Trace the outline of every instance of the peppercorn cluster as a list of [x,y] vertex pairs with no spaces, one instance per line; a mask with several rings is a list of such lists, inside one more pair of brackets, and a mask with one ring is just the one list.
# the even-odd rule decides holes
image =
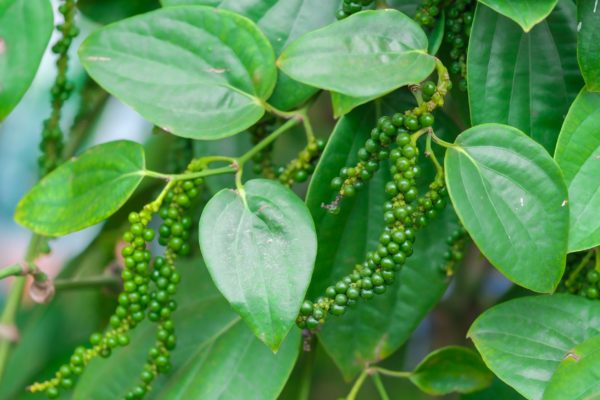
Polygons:
[[52,47],[52,51],[59,56],[56,61],[57,69],[57,74],[53,85],[51,89],[51,114],[49,118],[44,121],[40,146],[42,153],[38,159],[38,164],[40,176],[44,176],[59,165],[63,148],[63,133],[60,126],[61,115],[63,105],[70,96],[74,88],[73,83],[67,79],[68,62],[69,58],[68,51],[72,42],[73,38],[79,34],[79,29],[75,24],[76,4],[76,0],[66,0],[59,7],[59,12],[63,15],[64,19],[63,23],[56,26],[56,29],[61,33],[61,37],[57,41]]
[[345,18],[351,15],[366,9],[372,8],[376,0],[342,0],[341,6],[336,15],[337,19],[340,20]]
[[600,270],[598,266],[600,262],[594,262],[593,256],[595,251],[593,250],[568,254],[567,259],[566,271],[557,289],[558,292],[565,292],[578,295],[592,299],[598,299],[600,296]]
[[473,14],[476,2],[472,0],[454,0],[450,1],[438,0],[423,0],[415,16],[415,20],[424,27],[432,29],[444,9],[446,18],[445,23],[444,40],[450,47],[449,55],[452,61],[449,68],[451,73],[460,77],[458,81],[459,90],[466,91],[467,87],[466,76],[466,55],[473,19]]
[[[76,379],[92,359],[98,356],[105,358],[110,356],[114,349],[129,345],[129,332],[146,318],[157,325],[156,342],[148,351],[148,357],[142,369],[139,382],[126,396],[126,400],[141,399],[151,388],[151,384],[157,376],[170,370],[170,353],[177,344],[172,314],[178,308],[174,296],[181,278],[175,267],[176,257],[190,254],[189,236],[193,221],[188,214],[193,201],[199,194],[198,186],[203,184],[201,177],[192,180],[178,181],[165,192],[164,197],[144,206],[140,212],[133,212],[128,215],[129,229],[123,234],[123,240],[126,244],[121,251],[124,267],[122,272],[123,290],[118,297],[118,305],[109,321],[109,327],[104,333],[96,332],[91,335],[89,347],[77,347],[68,364],[61,366],[52,379],[41,383],[35,383],[28,388],[33,392],[44,391],[49,398],[57,398],[62,390],[71,389]],[[148,246],[155,238],[155,231],[148,226],[152,218],[157,212],[162,220],[159,230],[158,243],[166,248],[164,254],[153,258]],[[186,172],[197,172],[201,164],[192,162]]]
[[295,183],[301,183],[306,181],[313,172],[325,146],[325,141],[311,137],[310,137],[306,146],[303,150],[301,150],[296,158],[292,160],[285,166],[279,167],[276,172],[276,176],[281,183],[287,186],[291,186]]
[[428,80],[421,85],[420,90],[428,100],[408,111],[379,118],[369,137],[357,153],[359,161],[356,165],[342,168],[339,175],[332,180],[331,187],[337,192],[336,201],[327,207],[335,213],[341,205],[339,199],[353,196],[380,167],[382,161],[389,160],[391,179],[384,187],[389,199],[385,202],[383,219],[385,226],[379,238],[379,243],[375,249],[367,253],[364,262],[355,266],[352,272],[325,289],[324,295],[313,301],[305,299],[296,322],[299,327],[314,330],[324,324],[328,315],[340,316],[356,304],[359,298],[370,299],[376,295],[385,293],[388,286],[394,283],[396,276],[413,252],[413,245],[417,230],[422,228],[445,207],[447,194],[444,184],[443,174],[438,173],[425,194],[419,197],[416,180],[421,172],[417,162],[419,152],[415,142],[419,136],[430,129],[435,121],[431,111],[441,104],[449,86],[448,74],[444,67],[438,64],[438,85]]
[[455,272],[458,265],[463,259],[468,237],[466,230],[461,226],[460,226],[446,238],[446,243],[448,248],[444,255],[444,261],[440,265],[440,271],[441,271],[448,276],[452,276]]

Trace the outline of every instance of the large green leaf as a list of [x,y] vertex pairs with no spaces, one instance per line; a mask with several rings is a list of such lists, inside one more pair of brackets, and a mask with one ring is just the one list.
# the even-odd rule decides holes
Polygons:
[[159,4],[158,0],[78,0],[77,6],[85,16],[97,22],[105,24],[123,19],[131,16],[149,11],[158,8]]
[[[148,397],[152,399],[185,400],[189,399],[216,400],[232,399],[269,400],[276,399],[292,369],[298,355],[300,336],[297,330],[287,338],[277,355],[273,354],[258,341],[215,289],[201,261],[179,263],[178,268],[183,278],[176,296],[179,306],[173,317],[177,333],[177,348],[171,353],[173,369],[169,374],[158,379]],[[126,349],[116,350],[108,360],[96,359],[89,364],[76,388],[73,399],[113,399],[124,398],[126,393],[135,385],[135,376],[143,370],[143,364],[147,351],[155,341],[156,327],[145,320],[132,332],[131,343]],[[258,382],[251,386],[248,382]]]
[[493,375],[487,368],[478,354],[469,348],[457,346],[449,346],[437,350],[427,355],[412,372],[409,379],[425,393],[438,396],[454,392],[469,393],[484,389],[492,383]]
[[[444,240],[437,240],[448,236],[458,227],[456,217],[449,207],[443,214],[417,235],[414,252],[399,275],[396,283],[388,288],[388,292],[367,302],[361,302],[341,318],[330,317],[319,335],[321,343],[340,369],[347,380],[351,379],[368,364],[376,362],[391,355],[406,341],[422,319],[442,296],[449,281],[439,268],[447,247]],[[355,197],[344,199],[339,214],[333,215],[326,212],[320,205],[332,201],[333,192],[330,188],[330,182],[343,166],[357,162],[356,152],[364,143],[376,121],[374,106],[370,104],[358,108],[340,119],[316,169],[308,191],[307,202],[315,221],[319,242],[316,267],[309,291],[311,298],[321,295],[327,286],[348,273],[354,265],[363,261],[367,251],[377,245],[379,236],[384,227],[382,206],[387,196],[384,191],[385,182],[390,179],[387,167],[383,167]],[[383,103],[384,112],[409,108],[407,103],[386,96]],[[423,160],[422,169],[425,182],[434,174],[429,160]],[[447,120],[443,125],[436,125],[436,132],[444,136],[444,131],[453,130]],[[444,116],[438,115],[438,121],[442,121]]]
[[53,11],[49,0],[0,0],[0,121],[4,119],[18,103],[29,87],[33,80],[53,30]]
[[572,348],[590,338],[600,334],[600,302],[592,301],[573,295],[555,295],[551,296],[530,296],[508,301],[493,307],[481,315],[471,326],[468,335],[473,341],[488,367],[501,379],[507,383],[528,399],[533,400],[541,399],[546,386],[560,363]]
[[425,79],[434,69],[434,58],[427,54],[428,42],[426,36],[417,23],[399,11],[393,10],[359,12],[343,20],[304,35],[287,47],[278,59],[278,66],[287,74],[298,81],[314,86],[354,97],[365,97],[381,95],[404,85],[417,83]]
[[167,131],[180,136],[198,139],[215,139],[235,134],[254,124],[264,113],[263,103],[272,93],[277,77],[273,51],[267,39],[252,21],[233,12],[201,6],[182,6],[165,8],[113,24],[92,33],[80,47],[79,56],[88,73],[109,92],[138,111],[144,117]]
[[597,28],[600,21],[600,13],[598,7],[598,2],[594,0],[579,0],[577,3],[577,12],[578,28],[577,33],[577,56],[580,68],[588,90],[596,92],[600,90],[600,60],[598,57],[600,50],[600,33]]
[[598,379],[598,372],[600,368],[600,336],[595,336],[579,344],[568,352],[561,361],[546,388],[543,397],[544,400],[587,400],[598,399],[600,395],[600,382]]
[[552,11],[559,0],[546,0],[524,1],[498,0],[479,0],[479,2],[484,4],[501,14],[511,19],[515,22],[520,25],[525,32],[529,32],[534,26],[544,20]]
[[226,188],[215,195],[204,208],[199,225],[200,246],[209,271],[217,287],[258,337],[274,351],[278,349],[294,322],[311,278],[316,254],[316,236],[312,219],[304,203],[289,189],[276,182],[262,179],[247,181],[243,194]]
[[515,128],[498,124],[485,124],[471,128],[459,135],[455,146],[448,149],[445,160],[446,180],[451,199],[459,217],[482,253],[510,280],[526,288],[540,292],[553,292],[564,272],[568,240],[569,210],[567,202],[567,190],[559,168],[543,147]]
[[82,155],[67,162],[45,177],[22,198],[16,209],[15,220],[35,232],[47,236],[61,236],[95,224],[107,218],[121,207],[135,190],[143,178],[145,165],[144,150],[140,144],[125,140],[110,142],[96,146],[86,151]]
[[[334,1],[324,2],[320,0],[228,0],[161,0],[165,6],[174,5],[190,4],[209,5],[234,11],[253,20],[269,39],[277,56],[294,40],[302,34],[317,29],[335,21],[335,15],[339,5]],[[269,100],[270,104],[280,109],[288,110],[301,104],[317,92],[317,88],[305,85],[293,80],[284,74],[279,74],[276,87]]]
[[489,122],[503,123],[517,127],[543,145],[549,152],[553,152],[564,116],[583,84],[576,61],[576,12],[574,2],[567,0],[561,0],[548,18],[539,24],[528,33],[524,33],[516,23],[481,4],[477,6],[471,34],[477,40],[470,40],[467,63],[469,100],[473,125]]
[[569,251],[575,251],[590,248],[600,244],[600,220],[597,213],[600,208],[600,187],[598,183],[600,175],[600,94],[587,92],[584,88],[571,106],[563,125],[558,141],[555,154],[555,159],[562,171],[569,190],[570,222],[569,245]]

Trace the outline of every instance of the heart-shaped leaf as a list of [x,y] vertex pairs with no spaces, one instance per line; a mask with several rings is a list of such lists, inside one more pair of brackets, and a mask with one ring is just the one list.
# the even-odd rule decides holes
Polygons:
[[304,35],[287,47],[278,60],[279,67],[292,78],[303,83],[354,97],[380,96],[404,85],[417,83],[423,80],[433,71],[435,63],[433,57],[427,54],[428,44],[427,37],[418,24],[397,10],[361,11],[350,17]]
[[[230,10],[247,17],[254,21],[269,39],[277,56],[294,40],[302,34],[317,29],[335,21],[335,15],[339,5],[335,2],[324,2],[320,0],[298,0],[272,1],[267,3],[263,0],[161,0],[164,6],[189,4],[208,5]],[[317,92],[318,88],[305,85],[293,80],[285,74],[279,74],[274,91],[268,101],[272,105],[279,109],[289,110],[303,103]]]
[[555,159],[562,171],[569,190],[570,221],[569,252],[591,248],[600,244],[600,220],[597,213],[600,208],[600,186],[598,182],[600,175],[600,94],[587,92],[584,88],[571,106],[564,123],[558,141],[555,154]]
[[508,0],[479,0],[479,2],[484,4],[499,13],[511,19],[515,22],[520,25],[525,32],[529,32],[534,26],[544,20],[552,11],[559,0],[516,1]]
[[458,136],[454,146],[448,149],[445,160],[446,180],[451,199],[459,217],[482,253],[510,280],[526,288],[540,292],[553,292],[564,272],[566,258],[569,216],[566,187],[559,168],[543,147],[514,127],[496,124],[484,124],[469,129]]
[[0,2],[0,121],[4,119],[19,102],[29,87],[33,80],[53,30],[53,13],[50,1],[46,0],[6,0]]
[[[469,41],[467,65],[469,101],[473,125],[490,122],[502,123],[517,127],[543,145],[549,152],[553,153],[561,125],[571,103],[583,85],[576,59],[576,12],[574,2],[567,0],[561,0],[547,19],[537,25],[528,33],[524,33],[520,27],[511,20],[495,12],[482,4],[478,4],[470,37],[477,39]],[[510,3],[532,3],[523,1]]]
[[[569,295],[554,295],[552,296],[532,296],[515,299],[497,305],[483,313],[471,326],[468,335],[473,341],[488,367],[501,379],[507,383],[529,400],[540,400],[547,385],[556,369],[571,349],[588,339],[600,334],[600,302],[588,300],[579,296]],[[562,397],[566,400],[572,397]]]
[[484,389],[492,383],[493,376],[477,353],[469,348],[457,346],[449,346],[437,350],[427,355],[419,364],[410,375],[409,379],[425,393],[437,396],[448,394],[454,392],[469,393]]
[[[213,400],[238,399],[275,400],[289,376],[297,358],[300,346],[300,334],[298,330],[290,334],[276,355],[267,349],[252,333],[214,287],[201,260],[188,260],[178,263],[177,268],[183,278],[176,295],[179,308],[172,314],[177,331],[177,346],[171,353],[172,371],[154,383],[152,391],[146,397],[150,399],[186,400],[191,399]],[[126,349],[116,349],[109,359],[95,359],[86,368],[78,383],[73,395],[73,399],[123,399],[136,383],[132,376],[133,371],[141,371],[144,358],[156,339],[156,326],[148,321],[144,321],[132,332],[131,343]],[[261,382],[252,385],[247,382]]]
[[105,219],[118,210],[133,193],[143,178],[145,166],[144,149],[140,144],[125,140],[110,142],[93,147],[80,156],[65,163],[46,176],[25,195],[18,204],[15,215],[15,221],[39,234],[49,236],[61,236],[93,225]]
[[162,9],[112,24],[95,32],[87,38],[80,48],[79,56],[88,73],[109,92],[136,110],[147,119],[173,134],[196,139],[216,139],[236,134],[258,121],[264,113],[264,101],[271,95],[277,78],[273,50],[267,39],[252,21],[233,12],[201,6],[181,6]]
[[568,352],[558,366],[544,392],[543,400],[582,400],[597,399],[600,394],[600,382],[598,379],[597,372],[600,368],[600,360],[598,356],[600,353],[600,336],[595,336],[579,344]]
[[577,56],[581,72],[585,81],[587,90],[596,92],[600,91],[600,61],[597,55],[600,51],[600,33],[597,28],[600,21],[600,12],[598,4],[595,0],[579,0],[577,3],[577,18],[578,22],[577,39]]
[[208,203],[204,209],[199,224],[199,234],[200,246],[209,271],[217,287],[250,327],[257,337],[276,352],[294,322],[311,278],[316,254],[316,234],[310,213],[304,204],[294,193],[277,182],[261,179],[246,182],[243,193],[227,189],[220,191]]

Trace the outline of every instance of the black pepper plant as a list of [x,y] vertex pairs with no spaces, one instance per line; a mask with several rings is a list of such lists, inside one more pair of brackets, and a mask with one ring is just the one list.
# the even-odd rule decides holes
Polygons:
[[[56,64],[48,116],[30,115],[40,123],[39,149],[31,149],[38,161],[40,178],[17,204],[14,219],[33,233],[22,262],[0,269],[0,278],[12,279],[0,319],[0,398],[143,399],[326,399],[343,394],[322,388],[334,364],[348,384],[345,400],[426,398],[568,400],[599,397],[600,341],[600,12],[594,0],[389,0],[162,0],[160,5],[150,1],[0,0],[0,121],[10,115],[31,84],[47,46]],[[89,147],[95,124],[112,95],[155,126],[147,144],[121,139]],[[402,367],[403,348],[432,309],[442,310],[450,304],[461,337],[445,341],[414,366]],[[54,239],[99,224],[93,241],[54,278],[38,266],[40,258],[51,258]],[[452,297],[465,296],[465,278],[479,285],[487,303],[473,311],[466,302],[451,303]],[[480,283],[486,276],[513,286],[503,297],[493,296]],[[73,93],[78,93],[79,112],[73,119],[63,111]],[[501,274],[478,276],[473,264],[493,266]],[[74,78],[73,63],[85,69],[84,84]],[[39,305],[22,307],[24,291]],[[408,379],[418,392],[392,379]],[[324,350],[329,362],[314,357]]]

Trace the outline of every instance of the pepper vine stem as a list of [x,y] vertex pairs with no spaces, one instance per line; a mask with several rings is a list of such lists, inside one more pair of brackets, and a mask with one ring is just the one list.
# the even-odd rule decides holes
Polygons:
[[592,256],[594,255],[594,251],[589,251],[583,258],[577,266],[570,275],[568,279],[565,283],[567,286],[573,284],[577,277],[581,271],[589,262]]
[[371,369],[371,373],[376,373],[387,376],[398,378],[409,378],[412,374],[411,372],[405,371],[395,371],[387,369],[380,367],[374,367],[372,368]]
[[375,373],[371,375],[371,377],[376,388],[381,399],[382,400],[390,400],[390,398],[384,386],[379,373]]
[[102,276],[95,276],[83,278],[75,279],[63,279],[54,281],[54,286],[57,291],[59,290],[63,291],[65,290],[88,289],[88,288],[117,286],[121,283],[121,279],[116,276],[104,275]]
[[366,369],[362,371],[362,372],[354,384],[345,400],[356,400],[356,397],[361,389],[363,384],[369,373],[369,370]]

